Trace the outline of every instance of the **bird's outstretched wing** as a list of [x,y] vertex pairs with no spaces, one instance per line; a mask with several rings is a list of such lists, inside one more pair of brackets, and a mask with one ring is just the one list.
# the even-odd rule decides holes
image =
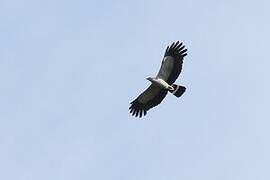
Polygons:
[[162,61],[161,67],[157,75],[157,78],[160,78],[166,81],[170,85],[175,82],[181,72],[182,69],[183,59],[187,54],[187,49],[185,49],[185,47],[182,42],[180,44],[178,40],[177,42],[172,44],[172,45],[167,47],[164,57]]
[[152,84],[142,93],[133,101],[130,103],[131,105],[129,108],[132,115],[137,117],[137,116],[141,117],[144,115],[146,115],[148,110],[156,106],[161,103],[161,102],[165,97],[168,91]]

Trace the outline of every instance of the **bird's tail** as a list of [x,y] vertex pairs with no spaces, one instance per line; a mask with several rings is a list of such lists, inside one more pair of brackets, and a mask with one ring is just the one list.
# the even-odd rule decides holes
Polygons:
[[171,86],[175,89],[173,90],[169,90],[169,92],[170,92],[174,95],[179,98],[179,96],[180,98],[185,91],[187,89],[183,86],[178,85],[174,84]]

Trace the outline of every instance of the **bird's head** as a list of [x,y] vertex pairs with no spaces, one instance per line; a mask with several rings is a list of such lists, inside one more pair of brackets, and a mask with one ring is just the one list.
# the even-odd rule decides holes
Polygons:
[[150,77],[145,78],[151,82],[154,80],[152,79],[154,78]]

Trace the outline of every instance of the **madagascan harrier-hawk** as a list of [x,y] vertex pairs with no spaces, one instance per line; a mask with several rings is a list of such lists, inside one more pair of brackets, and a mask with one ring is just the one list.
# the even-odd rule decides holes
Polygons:
[[146,115],[148,110],[160,104],[167,94],[168,91],[174,95],[179,98],[185,92],[186,88],[184,86],[173,84],[178,77],[181,72],[184,57],[187,55],[187,50],[182,42],[176,41],[178,42],[174,43],[167,47],[164,57],[162,61],[161,67],[156,77],[150,77],[146,78],[151,82],[151,85],[133,101],[130,103],[131,105],[129,108],[132,115],[137,117],[141,117],[144,115]]

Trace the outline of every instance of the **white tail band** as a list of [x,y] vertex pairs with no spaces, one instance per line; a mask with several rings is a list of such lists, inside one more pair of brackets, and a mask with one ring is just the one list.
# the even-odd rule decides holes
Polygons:
[[174,94],[178,91],[179,87],[177,84],[176,88],[172,93]]

